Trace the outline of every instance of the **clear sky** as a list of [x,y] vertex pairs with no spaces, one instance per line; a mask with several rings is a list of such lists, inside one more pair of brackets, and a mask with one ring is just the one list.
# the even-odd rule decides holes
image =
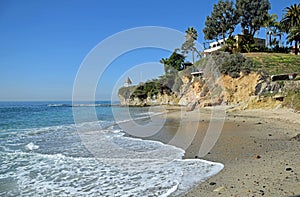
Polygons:
[[[204,26],[205,17],[211,13],[214,4],[218,0],[174,0],[170,1],[164,0],[153,0],[149,1],[135,0],[85,0],[42,0],[0,0],[0,101],[49,100],[71,100],[74,80],[79,67],[86,56],[99,42],[112,35],[124,30],[141,26],[160,26],[172,28],[183,32],[190,26],[196,27],[199,34],[199,42],[203,43],[203,35],[202,30]],[[111,92],[117,81],[121,79],[123,74],[128,72],[129,68],[148,62],[157,62],[163,57],[168,57],[170,52],[161,50],[143,49],[126,54],[115,60],[100,80],[96,95],[96,100],[110,100]],[[134,83],[158,76],[163,73],[163,66],[155,65],[153,69],[149,67],[143,71],[138,70],[139,74],[133,74],[132,79]],[[277,13],[281,19],[282,10],[286,7],[299,2],[299,0],[271,0],[272,8],[271,13]]]

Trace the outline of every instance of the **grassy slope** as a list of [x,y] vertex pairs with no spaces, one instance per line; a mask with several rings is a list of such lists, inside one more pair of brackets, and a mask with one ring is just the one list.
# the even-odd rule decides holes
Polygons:
[[[257,70],[261,70],[269,74],[270,75],[275,74],[279,74],[298,73],[299,76],[300,74],[300,56],[296,56],[291,54],[269,53],[246,53],[248,54],[243,54],[247,57],[251,58],[255,61]],[[284,100],[283,105],[287,107],[291,108],[297,111],[300,111],[300,95],[299,88],[294,89],[296,90],[290,90]]]
[[271,75],[274,74],[282,74],[295,73],[300,73],[300,56],[296,56],[291,54],[271,53],[245,53],[244,55],[251,58],[255,61],[257,70],[262,70]]

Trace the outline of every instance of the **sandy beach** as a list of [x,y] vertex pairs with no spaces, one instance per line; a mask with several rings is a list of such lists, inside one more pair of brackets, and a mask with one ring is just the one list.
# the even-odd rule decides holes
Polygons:
[[[300,144],[299,139],[291,139],[300,133],[300,115],[284,109],[278,110],[265,110],[227,111],[221,134],[213,148],[205,156],[200,158],[205,160],[223,163],[225,167],[220,173],[199,185],[185,195],[186,197],[203,196],[272,196],[295,196],[300,195]],[[195,124],[198,124],[197,132],[190,145],[186,150],[185,158],[198,158],[199,149],[204,137],[211,118],[211,108],[191,112],[179,111],[168,114],[167,120],[161,132],[150,139],[158,140],[168,144],[178,131],[178,127],[182,127],[187,132],[186,136],[190,136],[189,132],[195,128]],[[186,140],[183,135],[182,141]],[[185,122],[183,119],[190,120]],[[187,146],[184,144],[178,146]]]

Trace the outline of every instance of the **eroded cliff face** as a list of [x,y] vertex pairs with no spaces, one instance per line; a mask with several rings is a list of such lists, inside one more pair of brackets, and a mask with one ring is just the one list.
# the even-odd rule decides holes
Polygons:
[[257,88],[258,84],[262,83],[262,76],[257,73],[252,73],[245,75],[241,73],[241,76],[238,78],[233,78],[227,75],[222,75],[218,77],[214,78],[212,76],[200,77],[193,77],[181,76],[182,84],[178,92],[171,93],[160,93],[150,99],[149,95],[146,99],[140,99],[136,97],[130,98],[131,97],[124,98],[124,96],[119,94],[121,105],[141,106],[152,105],[176,105],[189,106],[192,108],[197,107],[201,107],[218,105],[222,104],[235,105],[240,103],[244,103],[249,101],[251,97],[256,95],[259,91]]
[[189,105],[194,103],[201,107],[217,105],[224,104],[231,104],[235,105],[241,103],[247,102],[251,96],[255,96],[257,89],[257,85],[261,82],[262,78],[260,74],[256,73],[251,73],[247,75],[241,74],[240,78],[233,78],[227,75],[223,75],[215,79],[216,80],[201,78],[194,78],[189,82],[185,82],[183,85],[183,89],[186,89],[179,101],[179,105]]
[[[197,107],[213,106],[223,104],[230,105],[233,107],[242,109],[257,108],[276,108],[278,105],[287,106],[300,111],[300,80],[293,79],[300,73],[283,74],[271,76],[267,76],[253,71],[257,70],[261,66],[257,66],[253,59],[244,57],[242,54],[233,54],[218,52],[212,54],[206,58],[203,58],[190,67],[185,68],[184,70],[173,72],[169,72],[155,80],[149,81],[139,85],[125,88],[124,87],[119,90],[119,97],[122,105],[142,106],[149,105],[179,105],[186,106],[191,110]],[[259,70],[268,74],[269,70],[263,70],[263,66]],[[274,59],[274,64],[280,63]],[[281,72],[285,72],[283,69]]]
[[222,76],[221,82],[223,83],[224,89],[223,94],[224,92],[224,99],[227,103],[231,104],[235,104],[244,103],[248,101],[251,96],[255,96],[256,94],[257,86],[261,81],[262,83],[262,76],[256,73],[251,73],[248,75],[242,75],[238,78],[233,78],[229,76],[226,75]]
[[124,96],[120,94],[118,95],[120,100],[120,105],[125,106],[143,106],[162,105],[178,105],[178,99],[175,93],[173,94],[162,93],[158,93],[155,97],[146,96],[148,97],[145,99],[141,99],[137,97],[130,98],[130,97],[125,98]]

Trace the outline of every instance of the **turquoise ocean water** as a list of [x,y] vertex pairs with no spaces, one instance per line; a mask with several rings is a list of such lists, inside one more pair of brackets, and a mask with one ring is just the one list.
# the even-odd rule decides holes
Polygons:
[[[224,165],[200,160],[182,160],[184,151],[178,148],[158,142],[135,139],[124,136],[124,131],[119,128],[112,112],[122,113],[123,108],[109,102],[98,102],[94,104],[83,103],[79,105],[74,105],[70,102],[0,102],[0,196],[170,196],[177,196],[186,192],[200,182],[220,171]],[[85,128],[86,136],[93,136],[87,140],[83,140],[74,123],[73,108],[80,109],[82,116],[80,126]],[[150,115],[149,108],[130,108],[132,119],[146,118]],[[97,121],[90,121],[84,112],[94,107],[97,117]],[[91,151],[91,147],[97,147],[97,156]]]

